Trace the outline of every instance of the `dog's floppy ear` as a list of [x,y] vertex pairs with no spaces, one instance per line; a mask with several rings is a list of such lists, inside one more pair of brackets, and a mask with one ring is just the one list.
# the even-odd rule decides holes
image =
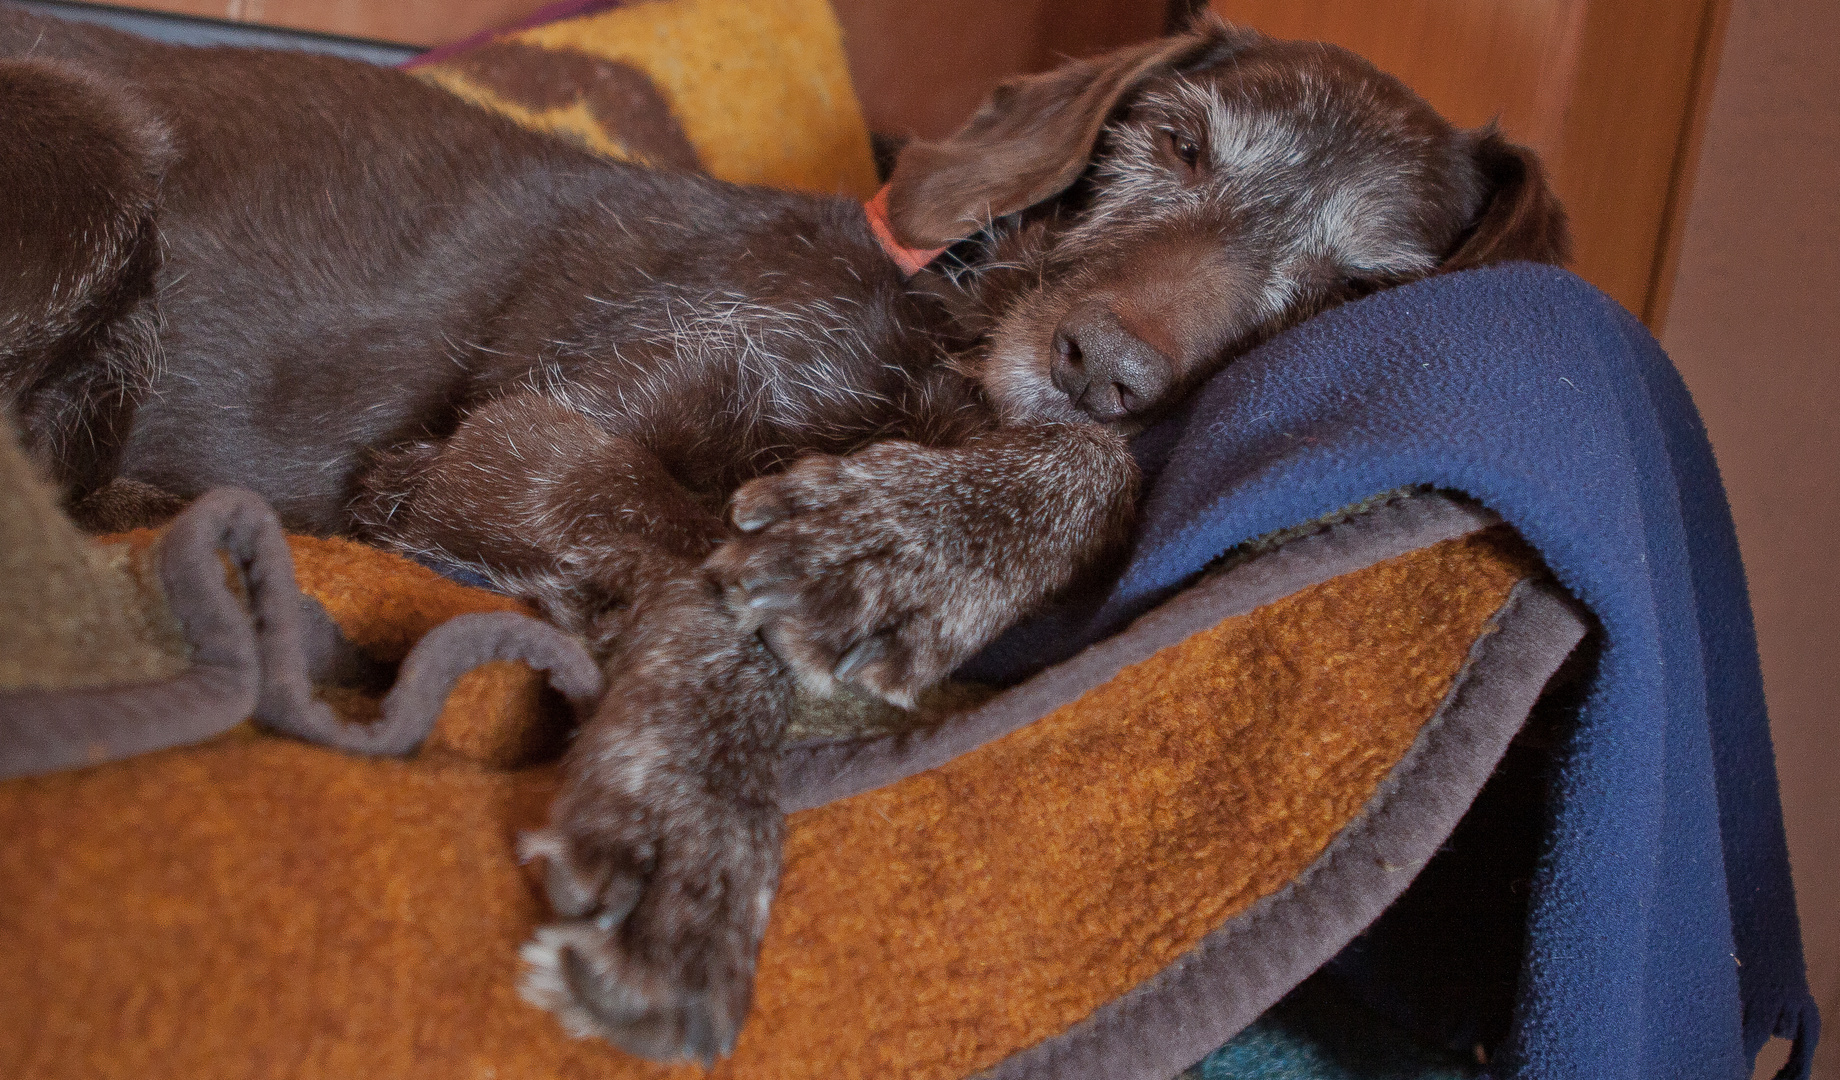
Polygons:
[[1571,243],[1566,213],[1547,180],[1543,166],[1533,151],[1505,139],[1492,123],[1467,135],[1472,143],[1471,151],[1483,188],[1483,202],[1475,222],[1439,269],[1447,272],[1512,260],[1524,260],[1561,265],[1570,259]]
[[902,150],[888,186],[888,217],[897,238],[905,245],[921,249],[942,247],[976,233],[994,219],[1048,200],[1072,185],[1085,170],[1104,123],[1134,87],[1159,70],[1219,53],[1224,56],[1256,37],[1210,17],[1188,33],[1128,47],[1094,59],[1070,62],[1045,73],[1017,78],[998,85],[964,126],[941,142],[915,140]]

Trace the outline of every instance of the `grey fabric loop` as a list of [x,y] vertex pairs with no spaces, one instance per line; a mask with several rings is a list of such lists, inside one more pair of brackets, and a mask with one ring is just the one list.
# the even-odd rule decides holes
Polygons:
[[[170,609],[181,625],[196,665],[258,669],[261,660],[249,614],[229,587],[219,548],[229,548],[235,568],[247,578],[261,548],[260,533],[266,525],[280,541],[280,528],[267,506],[254,494],[240,489],[226,488],[208,491],[177,517],[157,545],[158,572]],[[282,542],[281,558],[286,560],[291,584],[291,561]],[[261,550],[262,558],[273,559],[273,551]]]
[[[259,496],[239,488],[217,488],[203,495],[174,523],[161,543],[161,574],[171,606],[194,645],[196,662],[209,663],[228,656],[254,663],[261,676],[252,718],[268,730],[355,752],[380,752],[367,749],[383,735],[367,726],[342,723],[325,703],[315,699],[307,661],[308,621],[316,610],[314,641],[324,646],[326,619],[316,604],[306,609],[295,579],[291,554],[276,515]],[[228,589],[219,552],[228,554],[247,589],[247,609]]]
[[[416,749],[431,729],[450,690],[463,673],[489,660],[522,660],[543,671],[579,714],[591,707],[603,687],[601,673],[582,645],[545,623],[509,612],[462,616],[437,627],[412,650],[376,724],[346,723],[314,695],[315,684],[366,685],[381,682],[388,670],[350,642],[318,603],[298,591],[290,550],[277,517],[260,497],[243,489],[219,488],[204,494],[176,518],[156,547],[158,578],[191,651],[192,668],[172,680],[96,688],[0,690],[0,779],[81,767],[205,741],[252,717],[267,730],[353,753],[400,756]],[[247,591],[247,603],[231,587],[228,570],[235,569]]]
[[421,639],[402,664],[396,683],[382,703],[383,719],[372,729],[381,729],[390,740],[367,750],[373,753],[403,753],[417,745],[428,735],[457,680],[471,669],[493,660],[522,661],[548,675],[548,683],[563,696],[578,716],[585,715],[600,698],[604,680],[598,665],[578,641],[544,622],[509,611],[460,615],[442,624]]
[[[300,598],[290,552],[276,515],[257,494],[237,488],[218,488],[200,497],[172,526],[161,542],[160,572],[172,608],[194,646],[196,663],[212,663],[220,655],[246,656],[260,666],[261,682],[253,717],[265,727],[289,733],[301,725],[335,722],[327,706],[314,700],[305,661]],[[247,591],[247,609],[228,589],[219,552],[228,554]]]
[[201,579],[211,572],[217,546],[228,552],[243,575],[250,599],[244,625],[253,625],[253,646],[259,655],[263,683],[253,716],[267,730],[364,756],[398,756],[413,752],[428,736],[454,683],[467,671],[490,660],[522,660],[551,673],[551,682],[580,711],[600,693],[600,672],[580,645],[545,623],[510,612],[459,616],[425,635],[402,664],[396,685],[384,700],[381,719],[370,724],[345,722],[313,694],[315,682],[342,681],[375,668],[345,637],[317,603],[299,593],[290,552],[273,512],[256,495],[236,489],[217,489],[193,506],[201,513],[181,532],[177,522],[172,575],[192,583],[188,595],[204,596],[199,625],[230,625],[241,612],[226,589],[206,589]]

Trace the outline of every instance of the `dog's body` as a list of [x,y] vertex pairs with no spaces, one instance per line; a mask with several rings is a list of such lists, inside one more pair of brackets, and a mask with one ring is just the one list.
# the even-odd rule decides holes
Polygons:
[[889,189],[894,230],[914,246],[958,245],[938,269],[907,280],[853,204],[622,167],[517,128],[399,73],[313,56],[167,47],[0,10],[0,186],[0,249],[24,268],[0,303],[0,384],[39,460],[91,517],[228,483],[254,488],[297,530],[360,534],[427,558],[470,566],[534,600],[604,654],[613,690],[573,747],[552,830],[534,839],[560,917],[533,942],[527,992],[573,1025],[657,1057],[724,1053],[740,1024],[779,859],[774,757],[792,682],[823,690],[841,681],[902,704],[1122,544],[1136,487],[1124,436],[1251,343],[1313,312],[1387,284],[1505,257],[1563,258],[1563,220],[1530,158],[1490,133],[1457,133],[1402,87],[1344,52],[1272,42],[1215,25],[1007,87],[953,140],[909,148]]

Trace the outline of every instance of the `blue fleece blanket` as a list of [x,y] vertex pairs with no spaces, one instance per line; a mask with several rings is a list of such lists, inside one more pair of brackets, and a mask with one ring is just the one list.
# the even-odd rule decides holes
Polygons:
[[1228,366],[1175,415],[1140,437],[1136,448],[1149,480],[1136,546],[1122,575],[1104,595],[1013,630],[965,669],[973,677],[1010,680],[1118,630],[1236,544],[1401,486],[1427,484],[1468,493],[1509,520],[1602,624],[1602,653],[1572,735],[1556,752],[1556,780],[1528,902],[1512,1027],[1489,1067],[1497,1077],[1749,1077],[1751,1060],[1772,1033],[1797,1040],[1786,1075],[1806,1078],[1819,1023],[1805,978],[1750,610],[1731,519],[1705,433],[1682,382],[1648,332],[1616,303],[1563,270],[1514,265],[1442,277],[1390,291],[1316,318]]

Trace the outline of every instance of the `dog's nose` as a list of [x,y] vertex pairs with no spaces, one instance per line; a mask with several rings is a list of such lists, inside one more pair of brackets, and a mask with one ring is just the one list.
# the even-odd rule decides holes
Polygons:
[[1162,353],[1130,331],[1110,308],[1096,302],[1075,307],[1059,322],[1054,335],[1055,354],[1050,363],[1050,381],[1079,408],[1103,423],[1145,412],[1159,401],[1173,381],[1173,363]]

